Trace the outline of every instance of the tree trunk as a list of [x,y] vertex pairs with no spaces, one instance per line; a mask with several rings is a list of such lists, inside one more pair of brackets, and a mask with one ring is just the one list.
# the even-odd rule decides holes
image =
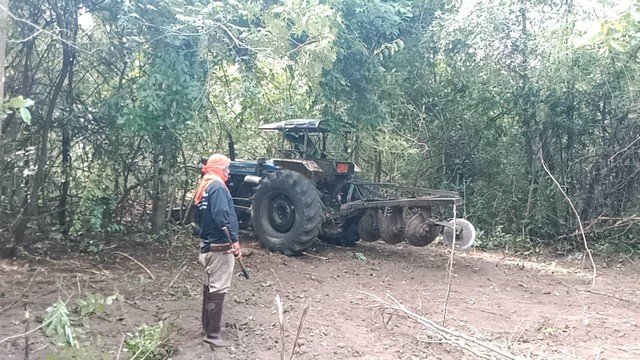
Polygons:
[[67,224],[67,215],[68,197],[70,185],[71,169],[71,141],[70,132],[66,120],[62,125],[62,172],[64,180],[61,185],[61,190],[58,207],[58,221],[63,230],[63,234],[67,234],[68,227]]
[[[71,150],[71,138],[69,126],[69,121],[73,118],[74,110],[74,99],[73,92],[74,80],[75,49],[70,48],[70,62],[68,75],[67,110],[67,115],[61,124],[62,140],[62,169],[63,179],[58,207],[58,222],[62,229],[63,235],[68,235],[70,226],[67,217],[68,200],[71,178],[72,167]],[[74,29],[74,33],[73,38],[76,38],[78,29],[77,22],[77,15],[72,18]]]
[[530,95],[528,70],[528,33],[527,24],[528,20],[527,16],[526,1],[521,1],[520,11],[521,25],[521,33],[522,41],[519,47],[520,54],[522,59],[520,71],[521,98],[520,100],[521,106],[522,128],[522,134],[525,146],[526,166],[529,183],[529,191],[523,226],[523,234],[528,237],[528,227],[531,221],[531,215],[534,210],[535,200],[537,192],[537,179],[535,159],[535,152],[533,146],[533,129],[532,125],[535,120],[535,115],[533,102]]
[[60,31],[60,37],[68,41],[62,42],[63,57],[62,66],[60,73],[52,91],[45,116],[43,119],[40,141],[40,148],[38,154],[38,163],[30,192],[29,199],[25,208],[16,220],[14,228],[14,240],[9,250],[9,256],[15,256],[18,247],[22,245],[26,229],[28,224],[31,220],[37,208],[38,200],[38,195],[45,180],[45,170],[48,160],[48,143],[50,130],[56,105],[66,79],[68,75],[71,64],[71,49],[68,43],[69,38],[68,33],[64,31],[66,22],[58,11],[57,14],[57,20]]
[[155,172],[152,207],[151,226],[151,231],[152,235],[159,235],[164,230],[166,217],[166,213],[168,205],[169,175],[168,166],[167,149],[159,146],[155,149],[162,149],[157,157],[156,164],[157,169]]
[[356,133],[354,137],[353,144],[352,155],[351,153],[352,158],[352,162],[357,163],[359,162],[360,140],[358,133]]
[[[0,0],[0,108],[3,107],[5,75],[5,53],[7,40],[8,4],[8,0]],[[3,120],[4,120],[0,115],[0,145],[2,141],[2,134]]]
[[[7,23],[8,19],[7,12],[3,9],[8,9],[8,0],[0,0],[0,22],[0,109],[3,109],[4,101],[3,103],[4,96],[5,70],[5,51],[7,40]],[[0,112],[0,150],[2,143],[2,131],[4,118]],[[0,188],[0,195],[3,199],[8,191],[3,184]],[[0,171],[4,171],[4,154],[0,158]]]
[[375,150],[375,159],[374,178],[374,182],[380,182],[381,180],[381,175],[382,159],[382,155],[380,150]]

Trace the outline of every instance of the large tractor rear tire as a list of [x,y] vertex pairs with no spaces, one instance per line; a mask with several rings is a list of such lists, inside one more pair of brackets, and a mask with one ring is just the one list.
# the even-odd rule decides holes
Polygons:
[[322,224],[322,207],[321,200],[313,183],[300,173],[288,170],[280,170],[268,175],[261,180],[256,190],[252,205],[252,223],[254,234],[264,247],[273,252],[281,252],[287,255],[298,255],[310,247],[320,231]]

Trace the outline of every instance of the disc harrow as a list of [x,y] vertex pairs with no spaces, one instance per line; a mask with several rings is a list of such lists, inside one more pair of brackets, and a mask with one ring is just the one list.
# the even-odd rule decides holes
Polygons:
[[340,206],[340,213],[349,218],[356,218],[358,222],[357,230],[361,239],[365,241],[375,241],[380,239],[389,244],[398,244],[405,240],[412,246],[421,247],[428,245],[437,239],[441,235],[445,244],[449,246],[455,243],[456,248],[467,249],[473,245],[476,235],[476,231],[473,225],[468,220],[458,219],[454,222],[442,215],[442,211],[434,212],[433,209],[462,204],[462,200],[456,192],[443,191],[376,183],[354,183],[354,190],[360,200],[348,202]]

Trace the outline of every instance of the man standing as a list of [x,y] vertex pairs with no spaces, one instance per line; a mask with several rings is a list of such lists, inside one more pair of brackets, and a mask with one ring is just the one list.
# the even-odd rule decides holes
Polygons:
[[[224,298],[230,287],[234,268],[234,256],[240,258],[241,251],[238,239],[239,228],[237,216],[234,209],[231,195],[225,184],[229,175],[230,160],[225,156],[218,153],[210,157],[203,168],[203,176],[197,188],[194,201],[198,209],[196,219],[200,229],[199,234],[201,240],[199,260],[204,268],[203,285],[202,323],[205,342],[216,347],[228,346],[227,342],[221,337],[221,323]],[[227,238],[225,231],[229,232],[231,239]]]

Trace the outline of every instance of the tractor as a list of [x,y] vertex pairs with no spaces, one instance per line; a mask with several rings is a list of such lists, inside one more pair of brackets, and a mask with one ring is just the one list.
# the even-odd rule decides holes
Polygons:
[[[282,149],[277,150],[277,158],[250,160],[235,160],[235,150],[231,139],[229,148],[231,163],[228,183],[241,228],[251,228],[258,241],[268,250],[289,255],[299,255],[312,246],[316,238],[333,245],[342,246],[353,246],[361,239],[365,241],[376,241],[380,239],[387,243],[396,244],[406,239],[410,245],[426,246],[442,234],[445,243],[451,245],[454,241],[454,227],[452,223],[434,215],[432,207],[460,204],[463,200],[455,192],[406,187],[389,184],[359,182],[356,175],[360,170],[354,162],[331,159],[327,151],[327,137],[330,131],[324,121],[313,119],[294,119],[259,126],[260,130],[280,133]],[[475,238],[475,229],[471,223],[463,219],[457,219],[455,225],[455,244],[463,249],[471,246]]]

